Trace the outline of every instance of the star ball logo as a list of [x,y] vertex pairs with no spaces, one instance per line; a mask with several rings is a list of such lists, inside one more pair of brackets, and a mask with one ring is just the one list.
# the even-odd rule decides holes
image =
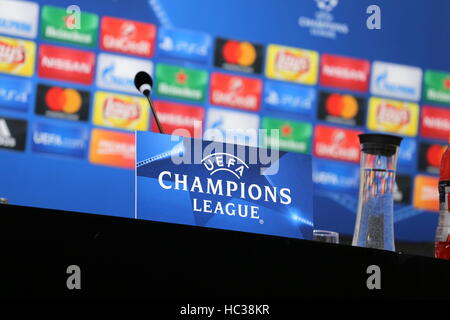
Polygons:
[[217,67],[232,71],[261,74],[262,69],[262,62],[263,46],[261,45],[243,41],[232,40],[220,38],[216,38],[216,43],[214,59],[214,65]]

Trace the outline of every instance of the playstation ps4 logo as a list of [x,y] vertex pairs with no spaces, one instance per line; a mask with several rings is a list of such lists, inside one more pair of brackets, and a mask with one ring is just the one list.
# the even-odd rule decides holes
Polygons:
[[239,158],[231,154],[225,153],[213,153],[203,158],[201,162],[204,166],[210,173],[212,175],[220,171],[225,171],[231,173],[239,179],[241,178],[245,169],[249,169],[248,165],[243,161]]

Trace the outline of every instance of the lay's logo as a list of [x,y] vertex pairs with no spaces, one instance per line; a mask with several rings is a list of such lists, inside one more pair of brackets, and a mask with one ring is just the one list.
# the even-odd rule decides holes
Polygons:
[[0,37],[0,73],[5,73],[24,76],[32,76],[34,71],[35,55],[35,43],[30,41],[21,40],[4,37]]
[[143,98],[120,94],[116,94],[104,92],[97,92],[95,97],[94,114],[93,121],[95,125],[130,130],[147,130],[148,128],[149,113],[146,104],[146,100]]
[[408,136],[417,136],[418,124],[419,106],[414,103],[405,102],[372,97],[369,101],[369,106],[368,129],[376,131],[380,131]]
[[389,125],[394,125],[399,126],[406,125],[410,120],[410,110],[401,107],[387,103],[385,104],[380,104],[380,105],[377,111],[377,121],[385,123]]
[[275,45],[269,45],[267,55],[266,72],[266,76],[270,78],[296,82],[313,85],[317,82],[318,60],[318,53],[314,51],[300,49]]

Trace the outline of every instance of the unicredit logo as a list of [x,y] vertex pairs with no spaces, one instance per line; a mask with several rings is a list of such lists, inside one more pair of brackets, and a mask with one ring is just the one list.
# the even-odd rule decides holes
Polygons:
[[0,41],[0,62],[3,63],[23,63],[25,60],[25,48],[21,46],[14,46]]
[[126,22],[121,26],[120,33],[120,38],[110,34],[106,34],[103,38],[103,45],[105,49],[126,52],[142,55],[146,56],[151,54],[151,45],[149,41],[145,40],[141,40],[137,41],[130,38],[136,33],[136,25],[130,22]]
[[287,51],[281,50],[277,54],[275,61],[275,68],[280,71],[286,71],[294,73],[303,73],[307,72],[310,68],[310,63],[308,58],[296,55]]
[[254,95],[250,94],[247,95],[243,94],[242,90],[244,85],[242,80],[238,78],[232,78],[229,84],[229,91],[225,92],[220,90],[213,91],[213,100],[218,104],[222,104],[251,109],[257,108],[257,99]]
[[105,101],[103,108],[103,114],[105,118],[111,118],[125,120],[134,120],[139,119],[140,115],[139,103],[130,103],[118,98],[108,97]]
[[398,125],[403,125],[409,123],[410,119],[410,114],[409,110],[405,108],[401,108],[391,105],[387,103],[381,103],[378,108],[377,113],[377,121],[380,123],[384,123]]
[[335,130],[332,139],[331,143],[320,142],[320,141],[316,143],[315,150],[318,155],[331,158],[336,158],[349,161],[358,161],[359,157],[359,149],[353,146],[345,146],[342,144],[346,141],[347,137],[346,133],[342,130]]

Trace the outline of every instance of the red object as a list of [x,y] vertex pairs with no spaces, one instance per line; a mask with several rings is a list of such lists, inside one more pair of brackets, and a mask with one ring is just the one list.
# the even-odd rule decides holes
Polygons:
[[[439,225],[448,219],[443,219],[443,215],[449,215],[449,196],[450,194],[445,191],[446,187],[450,187],[450,148],[447,147],[442,157],[440,167],[439,191],[440,195],[440,215],[438,229],[440,233],[439,235],[437,234],[441,239],[443,235],[446,241],[440,241],[440,239],[436,239],[435,246],[435,257],[437,258],[446,259],[450,260],[450,226],[446,225]],[[444,203],[447,202],[447,205]],[[450,144],[450,137],[449,142]]]
[[335,160],[340,160],[358,163],[360,158],[360,144],[358,135],[362,133],[361,131],[318,125],[315,128],[314,144],[313,153],[315,156]]
[[430,145],[426,153],[426,157],[428,165],[438,168],[440,166],[441,160],[443,153],[443,149],[444,147],[440,145]]
[[327,98],[326,103],[326,111],[327,111],[329,115],[337,117],[341,116],[343,110],[344,104],[340,102],[342,97],[340,94],[334,93]]
[[447,109],[428,106],[423,106],[422,111],[420,133],[421,136],[428,138],[445,140],[446,141],[450,133],[450,110]]
[[238,64],[239,59],[241,55],[240,45],[241,44],[237,41],[230,40],[226,42],[227,43],[223,46],[222,53],[225,61],[229,63],[236,64]]
[[103,17],[101,27],[100,45],[101,49],[108,51],[130,54],[146,57],[152,57],[154,53],[154,46],[156,34],[156,25],[111,17]]
[[258,111],[260,108],[260,103],[262,88],[262,81],[258,79],[225,74],[214,72],[211,77],[210,102],[211,104],[231,107],[252,111]]
[[53,88],[49,89],[45,97],[46,103],[49,109],[53,111],[62,111],[65,103],[65,96],[63,93],[63,89],[58,87],[51,87]]
[[[195,138],[202,138],[202,126],[204,118],[204,109],[201,107],[192,106],[176,103],[161,101],[154,101],[155,109],[163,131],[166,134],[172,134],[174,130],[179,129],[188,130],[183,133],[181,132],[177,135]],[[152,132],[159,132],[156,122],[152,116]]]
[[320,85],[327,86],[363,92],[367,92],[369,83],[370,62],[367,60],[357,59],[333,55],[325,54],[321,56],[320,75]]
[[95,59],[95,53],[90,52],[47,45],[41,45],[39,52],[38,75],[41,77],[78,83],[88,85],[92,84],[93,80]]

